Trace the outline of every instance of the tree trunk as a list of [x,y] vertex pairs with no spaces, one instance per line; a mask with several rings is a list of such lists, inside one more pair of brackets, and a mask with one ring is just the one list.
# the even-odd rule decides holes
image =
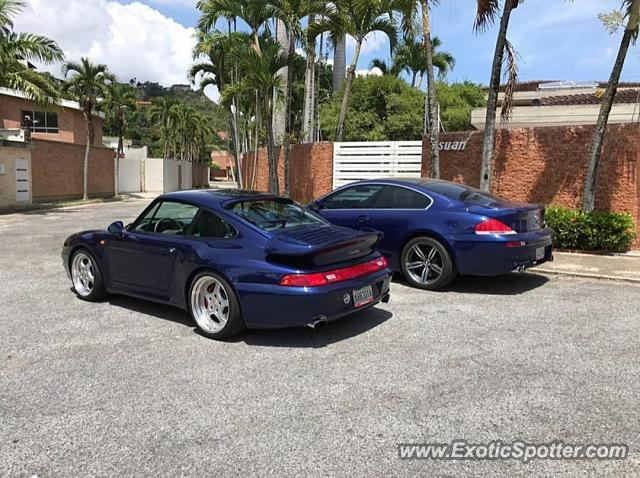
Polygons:
[[590,212],[594,210],[597,181],[597,174],[608,121],[616,94],[620,77],[631,41],[633,36],[633,31],[625,27],[624,33],[618,53],[606,90],[602,99],[602,103],[598,118],[594,132],[592,142],[585,180],[582,207],[583,212]]
[[[281,145],[285,142],[286,116],[286,106],[276,98],[278,92],[274,91],[273,103],[274,105],[273,120],[274,140],[276,145]],[[288,51],[290,43],[286,27],[283,21],[278,19],[276,22],[276,39],[282,50],[284,52]],[[285,83],[288,82],[290,66],[286,66],[277,71],[277,76],[281,77]],[[285,84],[285,89],[289,92],[288,84]]]
[[423,82],[424,77],[424,73],[421,73],[419,79],[417,89],[420,90],[421,90]]
[[[304,98],[302,129],[303,142],[312,142],[314,139],[314,123],[315,89],[315,40],[313,40],[313,44],[307,53],[305,75]],[[309,15],[309,24],[315,23],[315,15]]]
[[506,36],[512,9],[517,5],[518,0],[506,0],[501,18],[500,26],[495,49],[491,73],[487,104],[487,109],[484,134],[480,178],[480,189],[484,191],[490,191],[492,170],[492,159],[495,142],[495,130],[497,103],[499,92],[503,60],[506,43]]
[[346,34],[343,34],[336,43],[334,51],[333,78],[333,90],[336,94],[340,89],[345,78],[346,70]]
[[428,85],[427,83],[427,104],[429,123],[430,155],[431,166],[430,173],[431,178],[440,178],[439,155],[439,122],[438,107],[436,87],[433,69],[433,48],[431,36],[428,0],[421,0],[423,32],[423,44],[425,49],[427,64],[426,72]]
[[286,197],[290,196],[289,160],[291,144],[291,130],[292,126],[291,121],[292,94],[293,72],[293,63],[295,51],[295,41],[292,35],[289,41],[289,53],[287,73],[288,73],[287,82],[285,106],[285,127],[284,150],[284,193]]
[[352,84],[355,77],[355,72],[361,49],[361,41],[357,41],[350,66],[348,71],[339,115],[336,136],[336,141],[339,142],[343,140],[344,132],[344,128],[346,120],[346,116]]
[[115,196],[118,197],[120,192],[119,191],[119,179],[120,159],[123,152],[123,133],[120,129],[119,133],[117,151],[115,165],[114,179],[115,191]]
[[91,131],[92,127],[92,122],[91,111],[89,111],[88,116],[85,111],[86,132],[86,136],[87,140],[84,160],[83,177],[83,200],[88,200],[88,185],[89,163],[90,150],[92,137]]
[[[267,150],[269,170],[269,192],[275,194],[279,194],[279,185],[277,165],[277,159],[275,156],[275,147],[273,134],[272,115],[271,106],[266,103],[265,112],[266,133],[267,139]],[[273,91],[268,93],[272,95]]]
[[412,71],[412,75],[411,86],[414,87],[415,87],[415,85],[417,73],[416,71]]

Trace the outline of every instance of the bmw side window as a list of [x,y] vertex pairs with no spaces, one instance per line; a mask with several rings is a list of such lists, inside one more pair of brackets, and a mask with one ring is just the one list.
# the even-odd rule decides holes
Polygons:
[[192,228],[191,233],[192,236],[203,238],[208,238],[225,239],[232,238],[237,236],[237,232],[234,227],[229,224],[218,216],[206,210],[202,209]]
[[199,208],[189,204],[171,201],[162,201],[158,206],[151,209],[135,227],[135,231],[171,235],[184,235],[190,226]]
[[380,195],[375,205],[375,209],[426,209],[431,203],[431,199],[423,194],[406,188],[394,186],[386,186]]
[[326,209],[368,209],[373,208],[384,186],[376,185],[361,185],[344,189],[323,200],[322,207]]

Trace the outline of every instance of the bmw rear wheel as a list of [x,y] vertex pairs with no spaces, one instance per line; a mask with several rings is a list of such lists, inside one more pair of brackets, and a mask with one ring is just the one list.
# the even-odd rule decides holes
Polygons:
[[438,241],[430,237],[423,236],[415,238],[408,242],[402,251],[401,260],[402,273],[409,284],[415,287],[428,290],[435,290],[443,288],[447,285],[456,277],[457,273],[450,255],[445,247]]
[[241,332],[245,327],[241,314],[239,303],[233,290],[226,280],[213,272],[206,271],[199,274],[193,279],[190,291],[190,312],[200,332],[207,337],[215,339],[222,339],[234,336]]
[[90,253],[84,249],[79,249],[72,256],[70,269],[73,286],[76,293],[82,300],[93,301],[103,298],[106,294],[100,269]]

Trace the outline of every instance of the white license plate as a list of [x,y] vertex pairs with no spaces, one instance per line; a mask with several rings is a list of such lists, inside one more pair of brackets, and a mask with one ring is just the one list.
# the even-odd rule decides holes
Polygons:
[[535,257],[537,262],[538,261],[544,259],[545,255],[545,247],[541,247],[536,249]]
[[369,285],[359,289],[353,291],[353,302],[355,307],[360,307],[369,303],[374,300],[373,294],[372,287],[373,286]]

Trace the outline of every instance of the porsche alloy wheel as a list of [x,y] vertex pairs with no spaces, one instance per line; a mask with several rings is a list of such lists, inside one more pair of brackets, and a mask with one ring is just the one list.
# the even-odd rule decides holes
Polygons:
[[95,261],[86,250],[80,249],[73,256],[70,269],[73,287],[80,298],[91,301],[101,298],[105,295],[101,272]]
[[190,295],[190,309],[192,316],[201,332],[209,338],[225,338],[236,334],[244,328],[244,324],[240,315],[239,304],[232,289],[224,279],[215,274],[206,272],[197,275],[192,284]]

